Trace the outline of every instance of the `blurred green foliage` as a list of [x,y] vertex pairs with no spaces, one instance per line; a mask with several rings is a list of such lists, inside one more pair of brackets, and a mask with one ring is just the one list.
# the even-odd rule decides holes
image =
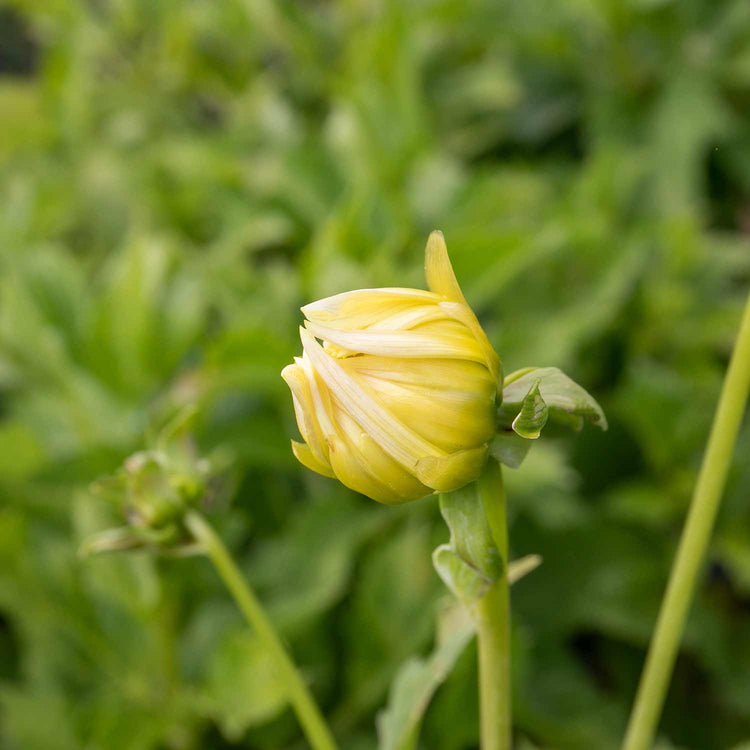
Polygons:
[[[430,651],[442,587],[430,564],[430,551],[448,537],[434,498],[395,508],[380,507],[295,464],[287,440],[296,433],[289,394],[278,373],[298,350],[299,304],[328,294],[365,286],[422,286],[422,248],[431,228],[444,230],[457,274],[509,371],[528,365],[561,367],[601,400],[611,428],[547,437],[509,478],[512,557],[541,552],[545,563],[514,588],[515,711],[519,748],[612,749],[621,735],[750,278],[750,5],[744,0],[581,0],[522,2],[482,0],[279,0],[14,0],[0,5],[0,742],[8,750],[170,750],[304,747],[265,657],[205,560],[160,560],[143,553],[81,561],[75,553],[83,537],[108,525],[107,509],[86,490],[91,481],[112,471],[183,404],[198,404],[197,440],[206,451],[221,445],[233,453],[238,486],[232,503],[215,508],[214,519],[285,635],[346,750],[375,748],[375,718],[400,663]],[[710,750],[737,747],[750,735],[750,427],[746,421],[707,569],[694,607],[662,725],[664,747]],[[466,750],[477,741],[474,653],[468,648],[437,693],[425,719],[420,748]]]

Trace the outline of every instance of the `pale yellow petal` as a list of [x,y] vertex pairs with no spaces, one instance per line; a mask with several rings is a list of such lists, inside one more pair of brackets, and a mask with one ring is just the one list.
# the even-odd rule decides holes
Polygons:
[[387,331],[410,330],[418,326],[437,321],[451,321],[451,316],[437,304],[429,305],[413,305],[408,308],[394,313],[378,321],[364,327],[368,330]]
[[458,283],[449,258],[443,234],[440,230],[435,230],[430,235],[427,242],[425,253],[425,272],[427,284],[431,291],[449,300],[466,304],[466,301]]
[[479,475],[486,459],[487,451],[487,444],[477,448],[461,451],[439,458],[427,456],[419,460],[417,467],[417,477],[425,484],[440,492],[449,492],[459,488],[472,481]]
[[343,484],[351,489],[379,502],[387,504],[396,504],[403,501],[381,482],[376,479],[365,464],[359,460],[353,447],[341,438],[336,438],[331,442],[330,453],[332,467],[338,480]]
[[347,447],[359,464],[369,472],[373,478],[387,489],[391,496],[389,500],[384,500],[385,492],[378,498],[381,502],[402,502],[429,494],[432,490],[421,483],[401,465],[388,455],[383,450],[343,409],[334,409],[337,425]]
[[496,392],[496,387],[484,363],[447,359],[410,359],[405,368],[403,358],[365,355],[346,359],[342,364],[360,374],[376,378],[381,378],[392,382],[418,385],[434,389],[453,388],[485,395],[492,399]]
[[308,322],[306,326],[315,337],[332,343],[353,354],[358,353],[407,358],[445,358],[470,360],[485,363],[486,358],[474,337],[469,334],[468,329],[456,329],[443,333],[421,328],[411,331],[343,331]]
[[502,366],[501,362],[474,313],[467,305],[455,302],[441,302],[440,307],[457,320],[464,324],[472,333],[484,356],[485,361],[499,390],[501,387]]
[[432,493],[432,489],[421,482],[382,450],[375,440],[365,433],[361,433],[358,443],[358,447],[363,458],[372,469],[374,476],[378,477],[393,492],[394,498],[389,504],[404,502],[422,497]]
[[337,434],[331,418],[332,408],[327,387],[321,383],[319,378],[316,374],[314,369],[307,354],[303,353],[301,360],[301,366],[305,373],[310,392],[317,421],[326,444]]
[[311,303],[301,308],[303,313],[308,320],[343,330],[356,330],[375,324],[393,315],[406,311],[415,306],[436,305],[440,300],[439,296],[427,291],[412,289],[384,288],[357,290],[336,295]]
[[[359,375],[364,381],[397,418],[398,418],[427,440],[448,452],[459,450],[469,445],[478,445],[486,442],[493,436],[495,425],[494,394],[446,388],[442,389],[408,384],[395,383],[381,378]],[[347,360],[341,364],[346,365]]]
[[331,467],[318,461],[307,444],[295,441],[291,441],[292,451],[301,464],[313,471],[324,476],[332,478],[336,477]]
[[328,451],[324,436],[315,413],[315,409],[306,373],[300,364],[295,363],[283,368],[281,375],[292,392],[294,409],[300,433],[318,462],[325,464],[327,460]]

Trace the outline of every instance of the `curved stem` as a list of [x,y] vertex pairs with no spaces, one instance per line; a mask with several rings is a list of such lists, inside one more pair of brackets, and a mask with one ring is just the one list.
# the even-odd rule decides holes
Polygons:
[[749,296],[734,351],[725,379],[687,519],[651,643],[622,750],[646,750],[650,747],[662,709],[700,567],[706,551],[727,475],[750,388],[750,300]]
[[225,546],[212,527],[201,514],[191,510],[186,516],[185,523],[189,530],[213,563],[218,573],[229,590],[246,619],[263,641],[276,662],[279,676],[285,686],[288,698],[295,711],[310,744],[314,750],[336,750],[336,743],[317,705],[258,600],[229,554]]
[[503,562],[503,570],[501,578],[493,583],[489,590],[478,603],[478,640],[481,750],[510,750],[512,742],[511,690],[510,669],[510,608],[509,595],[506,502],[501,469],[498,463],[490,458],[487,468],[478,481],[479,490],[492,535]]

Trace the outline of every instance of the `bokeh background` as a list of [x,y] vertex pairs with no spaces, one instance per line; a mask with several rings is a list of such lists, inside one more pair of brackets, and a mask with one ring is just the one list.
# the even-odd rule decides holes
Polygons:
[[[509,478],[512,554],[541,553],[545,564],[514,588],[515,716],[520,748],[613,749],[622,733],[750,279],[750,5],[744,0],[414,0],[188,0],[4,0],[0,5],[0,748],[11,750],[270,750],[305,747],[268,662],[205,559],[163,560],[142,553],[80,560],[76,548],[107,517],[101,501],[88,492],[89,482],[112,471],[183,403],[199,405],[196,438],[205,451],[222,445],[233,457],[234,492],[212,517],[282,630],[346,750],[374,750],[376,716],[399,664],[431,648],[442,589],[429,553],[448,537],[433,498],[396,508],[381,507],[299,467],[287,442],[298,434],[281,369],[297,351],[301,303],[358,286],[422,286],[423,243],[432,228],[444,230],[458,276],[506,367],[559,365],[600,399],[612,427],[546,437]],[[663,747],[708,750],[745,747],[750,734],[750,425],[746,420],[717,529],[661,726]],[[421,749],[468,750],[477,743],[475,652],[470,646],[426,713]]]

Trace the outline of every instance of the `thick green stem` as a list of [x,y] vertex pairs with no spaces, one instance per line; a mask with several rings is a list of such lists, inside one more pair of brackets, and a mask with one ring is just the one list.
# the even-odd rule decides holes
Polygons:
[[648,750],[652,744],[655,731],[662,709],[698,574],[706,551],[727,475],[750,388],[750,297],[746,306],[735,348],[726,376],[687,519],[651,643],[622,750]]
[[287,695],[313,750],[336,750],[336,743],[317,705],[258,600],[238,569],[221,540],[203,516],[193,511],[187,514],[185,521],[188,528],[212,562],[248,622],[263,641],[276,662],[279,677],[284,683]]
[[510,675],[510,604],[509,599],[506,503],[501,468],[494,460],[490,459],[487,469],[479,480],[479,490],[492,534],[502,560],[502,574],[478,604],[478,640],[481,750],[510,750],[512,742],[511,692]]

